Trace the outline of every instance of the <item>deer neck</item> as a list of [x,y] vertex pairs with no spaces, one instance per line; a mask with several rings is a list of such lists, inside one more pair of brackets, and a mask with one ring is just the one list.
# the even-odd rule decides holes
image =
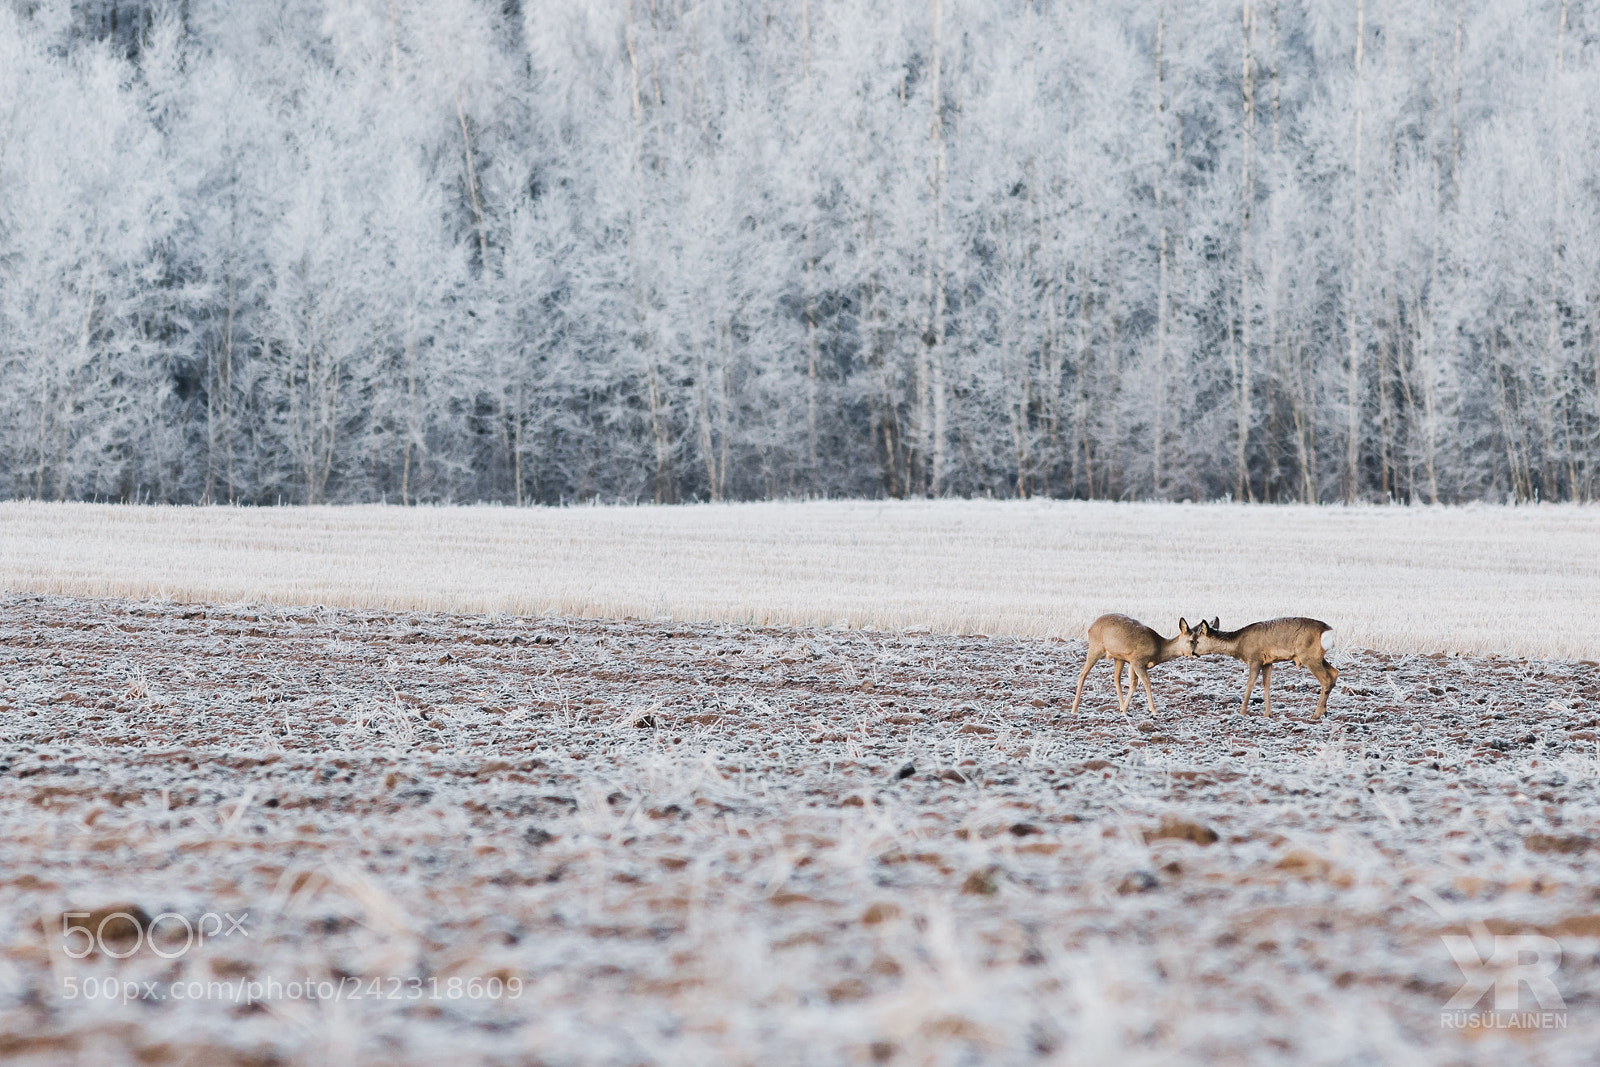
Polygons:
[[1163,639],[1158,647],[1152,662],[1159,663],[1184,655],[1183,649],[1190,639],[1187,635],[1180,634],[1169,639]]
[[1211,635],[1212,646],[1209,651],[1201,654],[1221,654],[1241,658],[1239,650],[1242,642],[1242,631],[1237,631],[1220,633],[1213,631]]

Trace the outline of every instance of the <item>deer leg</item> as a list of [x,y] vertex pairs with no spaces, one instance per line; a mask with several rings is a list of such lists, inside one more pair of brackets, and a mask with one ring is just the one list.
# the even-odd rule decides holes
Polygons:
[[1264,698],[1264,718],[1270,718],[1270,678],[1273,664],[1268,663],[1263,665],[1261,678]]
[[1115,668],[1114,683],[1116,687],[1119,709],[1125,716],[1135,691],[1135,680],[1131,669],[1126,699],[1124,699],[1122,687],[1122,676],[1125,664],[1121,659],[1114,660]]
[[1260,670],[1260,664],[1248,663],[1247,683],[1241,708],[1241,715],[1248,715],[1248,706],[1257,676]]
[[[1142,683],[1147,699],[1152,720],[1155,716],[1156,712],[1148,676],[1148,668],[1144,665],[1136,663],[1133,665],[1133,671]],[[1133,679],[1130,677],[1130,704],[1133,694]]]
[[1076,714],[1080,703],[1086,680],[1091,668],[1103,657],[1103,650],[1090,647],[1085,663],[1080,674],[1077,690],[1070,714]]
[[1340,672],[1323,660],[1307,665],[1322,685],[1315,713],[1312,717],[1312,722],[1318,720],[1325,714],[1328,698]]

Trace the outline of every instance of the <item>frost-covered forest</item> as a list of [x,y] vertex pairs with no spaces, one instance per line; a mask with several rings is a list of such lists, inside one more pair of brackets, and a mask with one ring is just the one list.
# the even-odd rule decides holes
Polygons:
[[0,2],[0,496],[236,502],[704,500],[791,496],[1038,495],[1107,498],[1460,501],[1597,498],[1600,486],[1600,10],[1566,0],[902,0],[523,0],[341,0],[33,3]]

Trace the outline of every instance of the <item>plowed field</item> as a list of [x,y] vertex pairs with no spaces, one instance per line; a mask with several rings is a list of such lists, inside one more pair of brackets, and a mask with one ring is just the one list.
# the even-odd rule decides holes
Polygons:
[[[1594,664],[1335,652],[1342,676],[1322,722],[1303,722],[1317,690],[1305,671],[1277,671],[1273,718],[1237,714],[1244,669],[1230,660],[1176,660],[1153,670],[1158,711],[1117,712],[1107,666],[1097,667],[1080,714],[1067,716],[1083,643],[917,633],[204,605],[14,596],[0,601],[0,1053],[26,1061],[791,1063],[1150,1062],[1216,1057],[1231,1062],[1584,1062],[1600,1044],[1600,681]],[[1559,1008],[1512,981],[1527,1019],[1444,1010],[1467,978],[1441,935],[1465,935],[1489,959],[1496,934],[1559,947]]]

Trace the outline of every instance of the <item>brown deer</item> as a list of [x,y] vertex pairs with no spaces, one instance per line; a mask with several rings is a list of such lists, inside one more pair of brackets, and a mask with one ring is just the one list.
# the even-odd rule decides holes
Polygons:
[[[1102,658],[1109,657],[1115,665],[1114,682],[1120,709],[1125,716],[1136,692],[1136,685],[1142,681],[1152,717],[1155,709],[1147,672],[1148,668],[1176,657],[1194,656],[1194,633],[1183,618],[1179,618],[1179,635],[1169,639],[1131,617],[1119,614],[1106,614],[1094,621],[1087,630],[1088,649],[1071,712],[1076,714],[1090,669]],[[1125,663],[1131,668],[1127,697],[1123,696],[1121,680]]]
[[1257,622],[1235,631],[1221,631],[1218,618],[1199,623],[1195,629],[1194,650],[1197,655],[1226,654],[1243,661],[1249,667],[1241,714],[1247,714],[1250,698],[1257,675],[1261,675],[1265,705],[1264,717],[1270,717],[1270,679],[1273,663],[1290,661],[1309,669],[1322,686],[1313,721],[1320,719],[1326,711],[1327,700],[1340,672],[1326,662],[1325,655],[1332,629],[1328,624],[1310,618],[1290,617]]

